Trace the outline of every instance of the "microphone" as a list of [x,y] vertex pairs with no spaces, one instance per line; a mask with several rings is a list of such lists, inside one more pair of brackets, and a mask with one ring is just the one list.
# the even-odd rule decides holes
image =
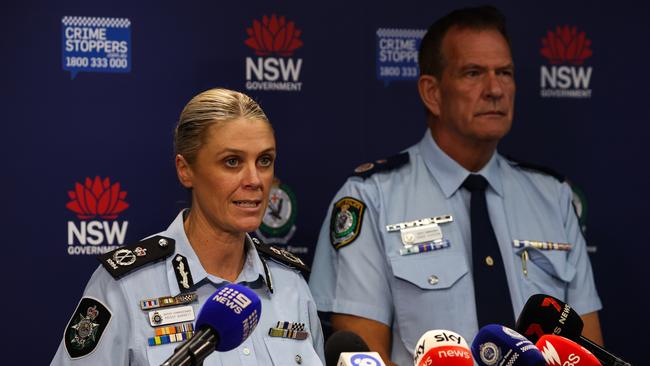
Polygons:
[[474,365],[468,344],[462,336],[452,331],[439,329],[440,330],[431,330],[424,333],[418,341],[414,353],[414,366],[472,366]]
[[340,330],[333,333],[328,339],[325,344],[324,350],[325,356],[326,366],[336,366],[341,353],[346,352],[370,352],[369,348],[360,336],[352,332],[343,330]]
[[578,313],[567,304],[549,295],[535,294],[530,297],[524,307],[516,323],[516,329],[524,335],[531,341],[536,342],[545,334],[554,334],[559,335],[574,341],[589,350],[599,359],[603,366],[632,366],[631,364],[623,360],[581,335],[584,324]]
[[525,337],[517,332],[505,326],[494,324],[489,324],[480,329],[471,346],[471,350],[475,360],[481,366],[505,365],[514,366],[547,366],[542,354],[534,344]]
[[575,342],[563,337],[556,335],[544,335],[537,341],[536,345],[541,352],[548,366],[576,365],[585,366],[603,366],[596,357],[589,351]]
[[231,350],[237,347],[245,341],[255,328],[261,315],[261,300],[252,290],[244,286],[236,284],[227,284],[216,291],[203,305],[200,311],[195,324],[196,333],[188,340],[174,350],[174,354],[160,366],[180,366],[201,365],[204,359],[215,351],[223,352]]

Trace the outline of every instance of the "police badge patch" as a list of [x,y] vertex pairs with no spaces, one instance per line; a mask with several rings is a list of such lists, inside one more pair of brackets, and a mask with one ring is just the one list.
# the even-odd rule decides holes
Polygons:
[[71,358],[74,359],[80,358],[89,354],[95,349],[100,340],[103,333],[110,321],[112,315],[106,306],[96,299],[84,296],[81,300],[67,326],[64,337],[65,348]]
[[362,224],[363,216],[366,207],[364,203],[352,197],[344,197],[335,203],[331,217],[330,230],[330,237],[333,247],[337,250],[349,244],[355,240],[360,232]]

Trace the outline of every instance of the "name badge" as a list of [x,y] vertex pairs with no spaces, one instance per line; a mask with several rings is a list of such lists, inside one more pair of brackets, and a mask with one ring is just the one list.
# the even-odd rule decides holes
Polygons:
[[386,231],[391,232],[400,231],[400,235],[403,247],[400,250],[400,255],[408,255],[446,248],[450,245],[449,241],[444,238],[440,224],[448,223],[453,221],[452,215],[442,215],[418,220],[389,225],[386,226]]
[[189,305],[185,305],[187,306],[183,306],[172,308],[161,308],[153,311],[149,311],[148,314],[151,327],[155,327],[182,322],[192,322],[195,318],[193,307]]

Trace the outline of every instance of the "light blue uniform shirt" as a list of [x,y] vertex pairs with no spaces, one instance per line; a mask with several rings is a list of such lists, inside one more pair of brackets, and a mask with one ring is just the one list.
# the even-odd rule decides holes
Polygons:
[[[366,208],[358,238],[336,251],[330,242],[330,221],[332,213],[328,213],[321,230],[310,277],[310,287],[320,311],[349,314],[371,319],[392,327],[392,361],[403,366],[412,365],[414,347],[422,334],[431,329],[446,329],[457,332],[471,342],[478,331],[472,273],[469,204],[471,194],[461,187],[469,172],[448,156],[436,145],[428,129],[423,139],[408,149],[409,162],[390,171],[378,172],[365,179],[350,177],[336,195],[333,202],[347,196],[365,202]],[[551,176],[519,167],[496,153],[480,172],[489,182],[486,193],[489,215],[500,247],[513,305],[513,320],[517,317],[530,296],[537,293],[552,295],[570,304],[580,315],[599,310],[601,305],[595,286],[585,243],[572,204],[571,187]],[[453,222],[440,224],[443,236],[450,242],[450,247],[434,251],[402,256],[399,251],[403,246],[399,232],[387,232],[386,225],[443,215],[453,215]],[[572,244],[572,251],[528,249],[527,275],[523,274],[522,250],[512,246],[515,239]]]
[[[174,348],[183,343],[176,343],[154,346],[148,346],[148,338],[154,336],[154,329],[149,323],[147,312],[140,309],[139,302],[143,300],[181,294],[172,264],[172,259],[177,253],[186,256],[195,286],[191,289],[198,294],[198,301],[192,304],[197,317],[202,304],[219,288],[229,282],[207,273],[204,269],[189,242],[183,228],[183,213],[181,212],[167,230],[157,234],[176,240],[176,252],[163,261],[146,265],[116,281],[102,266],[96,270],[88,283],[83,295],[98,300],[112,312],[112,317],[96,347],[90,354],[75,360],[71,359],[62,341],[51,365],[71,365],[76,364],[99,365],[159,365],[172,355]],[[300,365],[320,365],[324,364],[323,336],[315,304],[305,280],[296,270],[270,260],[266,260],[272,280],[273,294],[268,290],[263,263],[250,240],[247,236],[246,262],[236,282],[252,289],[261,299],[261,317],[255,331],[239,347],[227,352],[214,352],[205,359],[204,366],[259,365]],[[309,336],[304,340],[268,336],[269,328],[275,327],[278,321],[304,323]]]

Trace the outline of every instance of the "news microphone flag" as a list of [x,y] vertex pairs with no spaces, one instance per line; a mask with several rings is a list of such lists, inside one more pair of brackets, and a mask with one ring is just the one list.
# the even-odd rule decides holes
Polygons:
[[542,354],[533,343],[517,332],[505,326],[494,324],[489,324],[480,329],[471,346],[471,350],[475,360],[480,366],[506,365],[513,366],[547,366]]
[[201,365],[206,357],[216,350],[220,352],[230,351],[244,342],[256,327],[261,315],[261,300],[252,290],[244,286],[236,284],[227,284],[212,294],[203,305],[196,320],[195,328],[196,332],[193,337],[174,350],[174,354],[164,362],[162,366],[193,365]]
[[339,360],[337,366],[385,366],[385,364],[377,352],[344,352],[340,354]]
[[464,338],[457,333],[447,330],[440,330],[431,330],[424,333],[417,342],[414,352],[414,366],[473,366],[473,361],[469,347]]
[[544,335],[537,341],[536,345],[541,352],[548,366],[561,366],[568,365],[591,366],[602,366],[598,359],[589,351],[575,342],[563,337],[556,335]]

